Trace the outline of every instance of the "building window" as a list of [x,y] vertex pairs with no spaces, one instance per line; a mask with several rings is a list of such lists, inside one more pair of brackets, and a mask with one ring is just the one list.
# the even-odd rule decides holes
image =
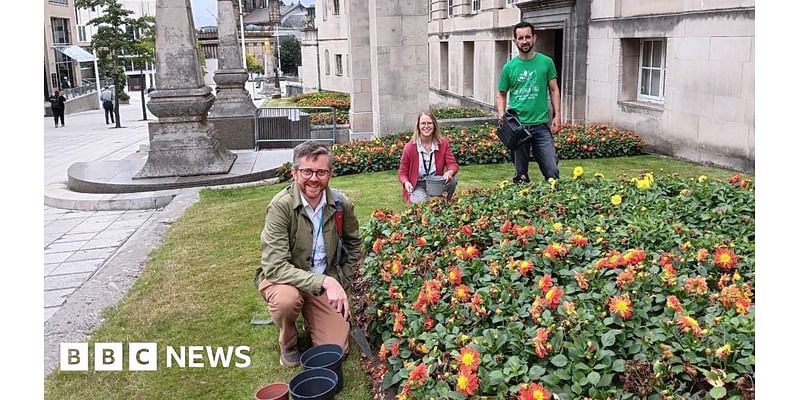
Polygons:
[[80,25],[77,27],[78,35],[78,41],[81,42],[86,42],[86,27],[82,25]]
[[68,19],[62,18],[57,18],[53,17],[51,19],[53,43],[56,44],[70,44],[71,40],[70,41],[69,26],[70,24]]
[[342,54],[335,54],[335,73],[338,77],[339,76],[343,75]]
[[448,14],[446,14],[450,17],[454,15],[454,0],[448,0]]
[[463,68],[463,95],[467,97],[474,97],[474,70],[475,48],[475,41],[465,41],[463,44],[463,58],[462,62]]
[[449,90],[449,46],[448,42],[440,42],[440,78],[439,80],[440,84],[439,88],[443,90]]
[[333,7],[334,7],[333,11],[333,15],[339,15],[340,13],[340,4],[339,0],[333,0]]
[[325,59],[325,73],[326,75],[330,75],[330,67],[329,52],[326,48],[324,57]]
[[481,0],[472,0],[472,13],[477,13],[480,11],[481,7]]
[[49,3],[65,5],[67,5],[67,0],[49,0]]
[[644,39],[640,41],[639,60],[638,89],[637,100],[662,102],[664,98],[664,87],[666,70],[665,65],[665,44],[663,39]]

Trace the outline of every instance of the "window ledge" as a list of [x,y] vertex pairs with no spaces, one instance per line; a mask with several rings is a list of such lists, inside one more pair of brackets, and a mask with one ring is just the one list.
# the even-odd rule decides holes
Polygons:
[[618,101],[618,104],[624,107],[630,108],[650,111],[663,112],[664,108],[663,104],[648,102],[629,100],[624,100],[622,101]]

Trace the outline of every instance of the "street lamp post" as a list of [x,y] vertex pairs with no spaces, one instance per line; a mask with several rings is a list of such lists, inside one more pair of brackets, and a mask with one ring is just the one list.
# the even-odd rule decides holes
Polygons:
[[239,8],[239,14],[241,34],[241,42],[242,64],[244,69],[247,69],[245,47],[245,29],[243,23],[243,11],[242,0],[238,0]]
[[[140,64],[140,72],[141,80],[140,82],[141,102],[143,117],[143,122],[148,120],[147,116],[147,112],[145,102],[145,92],[146,80],[145,76],[144,71],[146,60],[141,60],[143,64]],[[144,58],[141,54],[136,56],[140,58]]]

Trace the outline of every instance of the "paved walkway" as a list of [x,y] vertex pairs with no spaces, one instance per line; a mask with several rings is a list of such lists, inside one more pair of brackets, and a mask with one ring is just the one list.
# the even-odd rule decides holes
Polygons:
[[[156,214],[157,210],[109,211],[86,212],[66,210],[44,206],[44,322],[48,321],[66,302],[70,295],[92,277],[116,252],[128,238]],[[120,117],[123,128],[115,129],[113,124],[106,125],[103,110],[94,110],[65,116],[65,126],[55,128],[52,118],[44,117],[44,185],[67,181],[67,169],[73,162],[123,159],[136,151],[143,145],[148,143],[147,121],[142,120],[141,102],[138,93],[131,93],[131,104],[120,106]],[[148,110],[148,119],[156,119]]]
[[[46,323],[67,304],[70,298],[118,254],[125,243],[149,224],[157,224],[163,217],[163,210],[95,211],[73,211],[44,206],[44,322]],[[67,181],[67,168],[75,162],[86,161],[116,160],[133,157],[145,157],[136,153],[142,145],[148,145],[148,121],[142,121],[142,110],[139,93],[131,93],[131,104],[120,105],[121,129],[112,128],[113,124],[106,125],[103,110],[94,110],[65,116],[65,127],[55,128],[52,117],[44,117],[44,185]],[[256,167],[272,168],[276,162],[280,163],[291,160],[291,150],[257,153]],[[148,119],[157,120],[154,116],[148,112]],[[257,105],[264,100],[256,100]]]

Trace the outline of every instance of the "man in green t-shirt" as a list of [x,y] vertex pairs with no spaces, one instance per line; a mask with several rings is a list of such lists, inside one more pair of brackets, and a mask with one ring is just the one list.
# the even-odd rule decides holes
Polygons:
[[[557,82],[555,66],[551,58],[533,50],[536,39],[533,25],[528,22],[520,22],[514,26],[514,42],[519,50],[519,55],[508,61],[503,67],[497,88],[496,102],[498,113],[498,123],[501,127],[504,122],[503,117],[507,107],[517,111],[520,123],[526,127],[531,135],[531,139],[513,149],[513,157],[515,169],[515,175],[513,179],[515,183],[529,182],[528,167],[531,150],[542,174],[546,180],[550,178],[559,179],[557,154],[555,149],[551,132],[558,132],[561,126],[560,105],[560,93]],[[551,121],[548,115],[547,98],[549,94],[554,113]]]

